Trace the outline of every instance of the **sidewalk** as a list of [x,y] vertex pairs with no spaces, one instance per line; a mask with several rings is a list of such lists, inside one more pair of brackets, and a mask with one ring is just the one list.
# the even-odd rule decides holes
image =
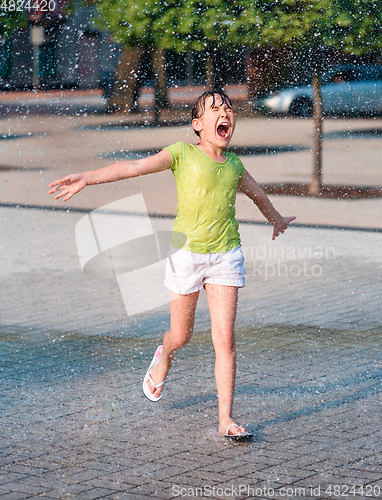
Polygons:
[[[127,315],[123,298],[116,282],[86,277],[81,271],[75,240],[75,225],[92,210],[119,199],[143,192],[153,229],[164,231],[171,229],[175,195],[168,173],[87,190],[73,204],[58,210],[46,192],[50,180],[72,170],[110,163],[112,159],[141,154],[177,140],[192,140],[188,127],[137,128],[101,117],[52,117],[0,120],[2,158],[0,168],[0,268],[2,279],[0,291],[0,461],[0,500],[48,498],[163,499],[205,497],[216,499],[253,498],[382,498],[381,425],[382,362],[380,348],[381,320],[380,293],[382,282],[381,233],[370,229],[381,229],[379,199],[346,201],[271,197],[282,212],[295,213],[302,225],[292,227],[272,244],[270,227],[264,224],[243,197],[238,200],[237,211],[246,261],[247,285],[241,290],[237,323],[238,370],[234,417],[256,433],[253,443],[231,444],[217,434],[217,403],[208,312],[204,293],[198,306],[195,333],[190,344],[178,354],[161,401],[155,405],[145,399],[140,386],[155,349],[169,322],[168,304],[134,316]],[[300,181],[309,177],[310,122],[303,120],[238,120],[236,147],[293,146],[294,150],[243,158],[261,182],[282,181],[290,176]],[[365,130],[378,128],[380,121],[335,120],[326,122],[325,176],[368,185],[380,185],[380,147],[378,139],[365,138]],[[124,214],[139,227],[145,222],[142,214]],[[144,286],[138,276],[130,289],[135,291]]]
[[99,89],[81,90],[54,90],[46,91],[42,90],[34,91],[6,91],[0,92],[0,116],[8,116],[30,114],[82,114],[106,111],[107,102],[103,95],[103,91]]
[[[62,116],[48,115],[21,117],[16,116],[0,120],[0,144],[1,148],[0,173],[2,181],[0,203],[17,205],[62,207],[61,202],[55,203],[47,193],[47,184],[74,171],[88,170],[128,158],[135,158],[154,153],[167,145],[179,141],[196,141],[188,123],[184,125],[153,127],[146,125],[152,120],[148,112],[133,117],[101,115],[76,116],[66,115]],[[260,184],[298,183],[303,184],[309,183],[312,173],[312,141],[313,119],[258,117],[238,119],[232,147],[238,148],[244,165]],[[380,187],[382,183],[381,155],[382,119],[328,119],[324,121],[323,182],[328,185],[339,185]],[[296,213],[299,224],[303,225],[382,229],[380,214],[380,198],[355,200],[316,199],[292,196],[270,196],[282,213]],[[67,206],[71,209],[94,209],[104,204],[137,192],[144,192],[149,213],[174,217],[176,208],[176,192],[171,172],[162,172],[157,176],[100,186],[95,197],[94,189],[86,190]],[[265,220],[244,195],[239,195],[237,202],[237,218],[242,221],[260,222]]]
[[[381,498],[382,472],[380,464],[382,367],[380,349],[381,318],[380,303],[381,234],[313,229],[291,228],[276,245],[270,245],[269,227],[242,225],[241,230],[247,261],[247,287],[241,291],[237,325],[238,371],[235,417],[256,432],[253,443],[233,445],[217,435],[216,396],[207,306],[204,294],[198,309],[193,342],[178,355],[161,402],[153,406],[141,393],[142,379],[161,335],[168,325],[168,306],[127,318],[118,286],[89,278],[80,273],[73,236],[74,225],[84,214],[49,212],[42,210],[1,208],[2,233],[8,247],[2,247],[1,331],[1,453],[0,498],[104,498],[113,499],[174,498],[174,494],[194,496],[200,487],[209,498],[337,498],[333,491],[355,491],[353,498]],[[323,249],[321,259],[309,249]],[[158,228],[164,229],[171,221],[161,220]],[[295,259],[286,253],[293,248]]]
[[[0,114],[5,116],[29,113],[34,114],[74,114],[101,113],[106,111],[107,105],[107,101],[104,97],[104,92],[100,89],[70,89],[69,90],[5,91],[0,91]],[[196,97],[206,89],[202,86],[190,86],[184,87],[176,86],[169,88],[169,102],[171,107],[180,108],[188,106],[195,101]],[[138,103],[141,109],[148,110],[153,108],[154,104],[154,89],[150,87],[143,87],[140,91],[140,95]],[[248,91],[246,85],[228,85],[227,90],[230,94],[232,100],[236,102],[246,102],[248,99]]]

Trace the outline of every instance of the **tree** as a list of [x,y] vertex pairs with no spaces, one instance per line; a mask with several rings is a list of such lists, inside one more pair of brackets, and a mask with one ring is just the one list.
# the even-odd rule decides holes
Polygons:
[[197,51],[206,53],[206,76],[207,86],[210,90],[214,87],[213,72],[213,62],[217,49],[228,48],[233,49],[241,43],[233,38],[231,34],[231,30],[235,14],[235,2],[224,0],[190,0],[186,2],[170,1],[166,10],[161,17],[155,21],[154,26],[160,37],[160,43],[163,48],[174,50],[178,52]]
[[257,33],[261,34],[252,45],[263,46],[269,45],[286,46],[292,46],[297,50],[308,49],[313,62],[313,73],[312,82],[314,94],[314,139],[313,156],[314,160],[313,177],[310,190],[313,195],[319,195],[322,187],[322,117],[320,83],[320,73],[322,69],[322,55],[326,46],[340,49],[347,54],[360,55],[373,52],[382,48],[382,15],[378,0],[282,0],[271,2],[263,0],[249,0],[240,4],[256,12],[256,19],[252,23],[252,28],[247,22],[241,36],[243,40],[247,39],[252,29]]
[[114,41],[122,45],[123,51],[117,71],[116,92],[113,99],[115,106],[126,111],[132,111],[138,96],[138,87],[140,83],[142,59],[146,52],[150,51],[152,68],[156,79],[155,92],[156,110],[166,106],[168,101],[167,94],[167,84],[165,72],[164,54],[160,42],[160,32],[155,26],[157,21],[167,10],[167,4],[153,0],[147,0],[141,3],[134,0],[95,0],[90,3],[94,5],[97,15],[94,22],[98,28],[111,32]]
[[0,37],[9,38],[15,29],[22,27],[26,24],[26,18],[23,12],[18,11],[13,9],[13,11],[0,9]]
[[96,13],[94,24],[100,29],[111,32],[114,41],[122,45],[123,50],[117,71],[116,94],[113,99],[115,107],[131,110],[137,98],[137,88],[139,84],[140,73],[139,69],[144,52],[151,51],[152,59],[151,65],[156,77],[156,94],[157,108],[167,104],[167,85],[165,71],[165,59],[164,50],[169,49],[179,52],[202,51],[207,54],[207,85],[213,88],[213,78],[212,74],[213,58],[216,49],[226,45],[230,30],[230,2],[226,0],[191,0],[187,2],[176,0],[168,0],[161,2],[154,0],[139,1],[135,0],[76,0],[94,7]]
[[[115,100],[117,105],[131,108],[136,97],[137,80],[139,76],[139,66],[143,52],[152,48],[153,52],[152,67],[158,76],[157,96],[161,104],[167,102],[164,51],[168,49],[180,52],[197,51],[206,53],[206,71],[207,87],[211,89],[214,85],[213,72],[214,57],[217,50],[225,47],[231,50],[242,45],[242,40],[234,35],[241,30],[240,23],[252,21],[253,15],[249,8],[243,11],[242,2],[225,0],[190,0],[186,2],[177,0],[169,0],[162,2],[151,0],[140,2],[133,0],[84,0],[93,5],[99,17],[94,21],[97,27],[111,32],[114,40],[124,47],[117,74],[117,88],[121,89]],[[235,17],[242,13],[239,23]]]

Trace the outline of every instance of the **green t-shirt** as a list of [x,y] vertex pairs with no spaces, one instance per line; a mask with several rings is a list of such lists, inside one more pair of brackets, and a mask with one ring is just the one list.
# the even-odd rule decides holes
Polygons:
[[173,235],[172,242],[173,246],[198,253],[210,253],[225,252],[240,246],[240,236],[238,230],[238,224],[235,219],[235,203],[238,184],[244,172],[244,166],[240,160],[235,154],[225,152],[226,159],[222,164],[214,161],[192,144],[180,142],[166,148],[170,153],[173,159],[171,167],[175,178],[178,198],[177,216],[172,230],[187,235],[187,242],[185,246]]

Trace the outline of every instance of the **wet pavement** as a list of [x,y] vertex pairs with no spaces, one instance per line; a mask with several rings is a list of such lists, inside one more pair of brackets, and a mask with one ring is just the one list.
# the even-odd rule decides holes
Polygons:
[[[21,91],[0,91],[0,116],[47,114],[75,114],[104,113],[107,108],[107,100],[102,89],[64,89]],[[206,88],[198,86],[192,86],[184,87],[176,86],[170,88],[168,92],[168,99],[171,107],[183,107],[192,103],[195,99]],[[138,102],[140,109],[148,111],[154,107],[154,87],[141,87]],[[243,102],[248,100],[248,91],[246,85],[231,85],[227,88],[232,100],[236,102]]]
[[[169,320],[169,304],[128,317],[125,300],[134,300],[137,290],[144,291],[150,304],[150,287],[137,273],[125,298],[115,280],[102,280],[82,274],[76,243],[76,225],[93,210],[117,200],[142,192],[154,231],[170,230],[175,208],[174,186],[167,172],[148,178],[88,189],[60,211],[46,193],[48,182],[70,171],[105,165],[114,159],[159,148],[177,140],[193,140],[187,126],[139,129],[110,116],[53,117],[12,117],[0,119],[0,134],[18,136],[2,140],[0,208],[1,240],[0,265],[2,280],[0,304],[1,410],[0,431],[0,499],[48,498],[121,499],[210,497],[215,498],[382,498],[381,421],[382,364],[380,346],[382,316],[380,302],[382,263],[379,200],[335,200],[271,197],[277,207],[285,214],[296,214],[299,222],[272,244],[271,230],[243,197],[239,196],[237,210],[246,262],[247,286],[241,290],[237,326],[238,369],[234,417],[255,432],[253,442],[232,444],[217,434],[217,402],[207,304],[203,293],[198,306],[195,333],[190,344],[179,353],[168,378],[165,395],[157,405],[146,400],[141,390],[142,379]],[[249,118],[239,120],[235,146],[293,146],[294,150],[244,157],[247,166],[261,182],[309,179],[311,121]],[[380,185],[380,138],[367,136],[365,130],[380,130],[380,120],[341,120],[327,120],[324,165],[327,182],[342,178],[345,183]],[[141,227],[148,218],[139,211],[123,214],[125,222]]]

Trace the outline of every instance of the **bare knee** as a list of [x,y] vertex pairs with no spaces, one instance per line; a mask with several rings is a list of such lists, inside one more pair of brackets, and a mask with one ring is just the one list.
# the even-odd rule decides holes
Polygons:
[[227,354],[228,353],[235,353],[235,337],[233,332],[218,332],[216,333],[212,333],[212,340],[214,345],[215,351],[223,352]]
[[178,331],[171,329],[167,332],[169,343],[171,346],[171,350],[176,351],[180,349],[189,343],[190,340],[192,335],[192,329],[190,332]]
[[188,344],[189,340],[188,338],[182,338],[184,339],[179,339],[175,342],[173,344],[173,349],[177,351],[178,350],[179,350],[183,347]]

